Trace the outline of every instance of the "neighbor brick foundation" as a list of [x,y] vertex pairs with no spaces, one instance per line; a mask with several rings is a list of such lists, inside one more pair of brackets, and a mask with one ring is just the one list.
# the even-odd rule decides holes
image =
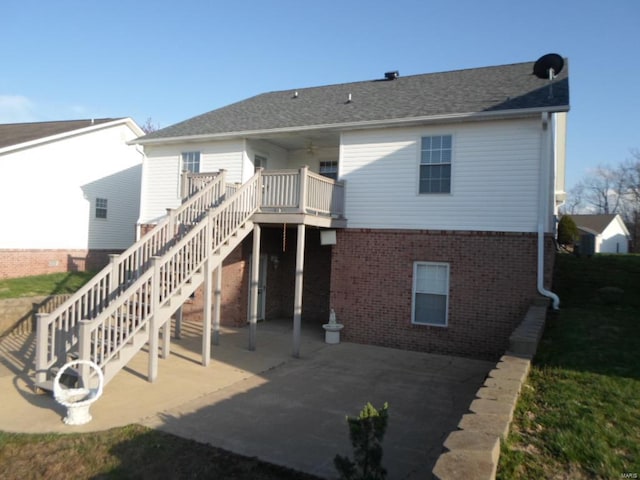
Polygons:
[[[346,229],[337,232],[337,245],[333,247],[330,303],[340,323],[344,323],[343,340],[404,349],[489,359],[498,359],[508,346],[508,339],[537,294],[537,236],[533,234],[489,232],[421,231]],[[450,267],[448,326],[444,327],[411,324],[413,265],[415,261],[448,262]],[[546,241],[546,273],[549,280],[552,271],[554,255],[553,243],[550,236]]]
[[77,250],[55,249],[46,250],[24,249],[0,249],[0,278],[15,278],[27,276],[64,272],[92,270],[98,270],[104,267],[109,261],[109,254],[122,252],[119,250]]

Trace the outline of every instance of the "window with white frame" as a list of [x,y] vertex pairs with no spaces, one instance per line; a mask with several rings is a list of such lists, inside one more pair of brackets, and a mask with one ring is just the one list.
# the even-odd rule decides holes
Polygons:
[[107,204],[108,203],[106,198],[96,198],[95,207],[95,218],[107,219]]
[[412,323],[417,324],[441,326],[448,326],[449,265],[446,263],[422,262],[414,262],[413,281]]
[[255,155],[254,158],[254,172],[256,172],[259,168],[266,169],[267,165],[267,157],[263,155]]
[[319,169],[319,173],[324,176],[332,179],[337,181],[338,171],[338,161],[320,161]]
[[191,152],[184,152],[181,154],[182,158],[182,171],[187,171],[193,173],[200,173],[200,151],[193,151]]
[[451,189],[452,136],[450,135],[438,135],[434,136],[426,136],[421,138],[421,149],[419,179],[419,194],[440,193],[450,193]]

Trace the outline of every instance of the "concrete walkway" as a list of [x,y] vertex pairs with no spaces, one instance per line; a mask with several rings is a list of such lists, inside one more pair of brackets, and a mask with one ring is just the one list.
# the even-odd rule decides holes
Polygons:
[[33,336],[8,336],[0,342],[0,430],[18,432],[87,432],[137,423],[327,478],[334,478],[333,456],[338,453],[352,457],[345,416],[357,414],[367,401],[377,407],[389,402],[389,425],[384,444],[384,461],[390,479],[428,479],[441,451],[443,441],[465,413],[493,363],[346,343],[328,345],[323,342],[323,331],[319,326],[303,327],[301,359],[291,358],[292,342],[290,322],[267,322],[258,326],[257,349],[253,352],[247,351],[248,333],[245,329],[224,329],[220,346],[213,347],[213,360],[207,368],[200,365],[200,325],[186,323],[182,340],[172,340],[171,358],[160,360],[159,379],[153,384],[146,382],[147,354],[142,352],[108,384],[103,395],[90,409],[94,420],[83,426],[70,427],[61,422],[65,412],[49,395],[36,395],[30,388],[34,353]]

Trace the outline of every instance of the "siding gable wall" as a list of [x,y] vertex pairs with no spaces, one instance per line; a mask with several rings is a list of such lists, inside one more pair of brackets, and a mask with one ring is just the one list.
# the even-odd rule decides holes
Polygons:
[[[349,228],[463,230],[525,232],[536,232],[539,164],[541,148],[540,123],[538,119],[516,121],[501,121],[403,129],[387,129],[347,132],[342,135],[341,145],[340,178],[346,181],[346,214]],[[421,136],[451,134],[453,139],[452,179],[451,194],[418,194],[418,174]]]
[[180,204],[180,189],[181,153],[189,151],[201,151],[200,172],[213,172],[222,169],[227,169],[227,182],[243,182],[243,172],[247,158],[244,152],[244,141],[225,141],[197,144],[189,143],[164,146],[145,146],[146,157],[144,166],[143,183],[143,191],[139,224],[154,223],[166,214],[166,208],[177,208]]
[[[137,133],[124,123],[113,126],[65,138],[0,155],[0,202],[3,206],[3,223],[9,227],[0,231],[0,249],[119,249],[128,247],[135,239],[135,223],[137,219],[140,194],[139,176],[131,175],[141,164],[142,156],[135,146],[125,144],[137,137]],[[90,233],[95,223],[95,194],[108,200],[108,219],[102,220],[103,226],[110,231],[108,239]],[[122,195],[132,200],[125,205],[117,199]],[[101,184],[105,188],[95,191],[86,188]]]

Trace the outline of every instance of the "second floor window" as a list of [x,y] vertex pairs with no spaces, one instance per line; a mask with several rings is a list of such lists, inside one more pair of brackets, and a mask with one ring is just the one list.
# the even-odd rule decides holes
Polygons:
[[319,167],[319,173],[324,176],[332,179],[337,181],[338,171],[338,161],[321,161]]
[[95,218],[107,219],[107,199],[105,198],[96,198],[95,209]]
[[451,187],[452,135],[440,135],[438,136],[426,136],[421,138],[421,145],[419,189],[419,194],[438,193],[451,193]]
[[195,151],[193,152],[182,152],[182,171],[187,171],[193,173],[200,173],[200,151]]
[[266,169],[267,165],[267,157],[260,155],[255,155],[254,158],[254,172],[258,170],[258,168]]

